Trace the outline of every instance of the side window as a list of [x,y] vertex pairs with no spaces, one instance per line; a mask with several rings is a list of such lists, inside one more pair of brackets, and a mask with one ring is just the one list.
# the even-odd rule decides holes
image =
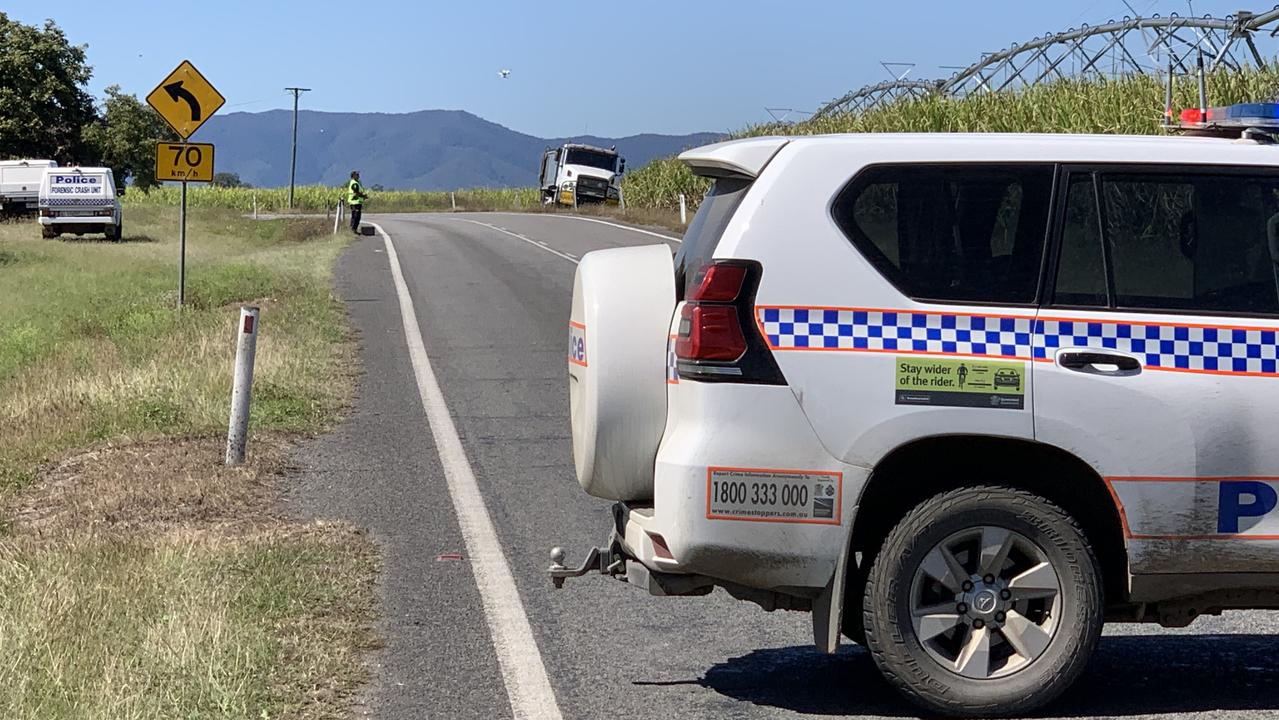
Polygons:
[[1094,306],[1104,307],[1109,305],[1104,255],[1092,174],[1075,174],[1070,177],[1065,203],[1060,253],[1056,276],[1053,303],[1059,305]]
[[1279,176],[1202,173],[1171,175],[1102,174],[1101,180],[1106,240],[1110,249],[1116,307],[1212,312],[1279,313]]
[[992,165],[956,164],[931,166],[875,166],[864,171],[837,198],[832,212],[836,223],[877,269],[905,294],[916,299],[1021,304],[1032,304],[1036,299],[1054,170],[1051,165]]

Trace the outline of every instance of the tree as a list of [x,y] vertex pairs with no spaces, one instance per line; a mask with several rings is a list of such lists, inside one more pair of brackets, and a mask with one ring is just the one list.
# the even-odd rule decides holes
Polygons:
[[112,168],[117,182],[122,185],[128,179],[132,179],[133,186],[144,191],[159,184],[154,177],[156,142],[177,142],[177,137],[155,110],[141,101],[136,96],[122,93],[118,85],[107,88],[102,118],[87,125],[83,133],[85,141],[102,164]]
[[214,174],[211,183],[213,186],[230,188],[247,188],[252,186],[242,181],[237,173],[223,172],[218,172]]
[[21,24],[0,11],[0,157],[53,159],[63,163],[83,162],[84,152],[82,129],[97,116],[92,99],[85,89],[93,70],[86,64],[85,46],[71,46],[63,31],[50,19],[42,28]]

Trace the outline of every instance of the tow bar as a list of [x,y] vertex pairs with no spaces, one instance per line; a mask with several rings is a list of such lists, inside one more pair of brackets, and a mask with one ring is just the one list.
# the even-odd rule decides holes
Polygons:
[[619,543],[614,539],[608,548],[591,548],[582,564],[574,569],[563,565],[566,555],[565,551],[560,547],[555,547],[550,550],[551,564],[547,571],[555,588],[562,588],[566,578],[583,576],[594,571],[603,575],[615,577],[620,576],[624,579],[626,564]]

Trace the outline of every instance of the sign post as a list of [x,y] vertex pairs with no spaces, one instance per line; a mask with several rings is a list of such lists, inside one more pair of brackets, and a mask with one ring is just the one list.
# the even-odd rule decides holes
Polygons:
[[[189,61],[184,61],[147,96],[147,101],[180,137],[185,141],[225,103],[225,99]],[[179,180],[182,184],[179,216],[180,240],[178,307],[183,307],[185,299],[185,270],[187,182],[211,182],[213,173],[213,146],[208,144],[157,144],[157,180]],[[165,164],[161,155],[165,149],[174,153],[171,166]],[[204,158],[207,149],[207,166]]]

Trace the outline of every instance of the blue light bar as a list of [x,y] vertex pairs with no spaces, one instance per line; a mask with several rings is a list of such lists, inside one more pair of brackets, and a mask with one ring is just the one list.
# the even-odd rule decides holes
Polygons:
[[1279,103],[1271,102],[1264,103],[1241,103],[1223,107],[1226,119],[1251,118],[1262,118],[1270,120],[1279,120]]

